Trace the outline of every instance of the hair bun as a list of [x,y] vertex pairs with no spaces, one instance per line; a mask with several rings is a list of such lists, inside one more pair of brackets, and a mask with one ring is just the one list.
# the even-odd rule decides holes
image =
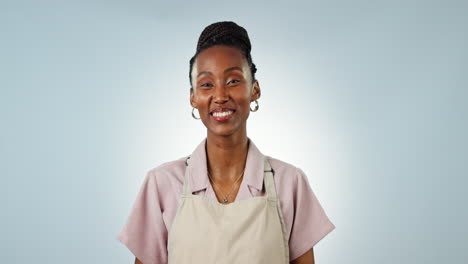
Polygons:
[[198,40],[196,52],[198,53],[203,47],[206,42],[214,41],[224,36],[228,35],[234,38],[238,39],[244,43],[249,53],[251,50],[251,45],[249,37],[247,31],[242,27],[231,21],[220,21],[222,22],[217,22],[209,25],[203,30]]

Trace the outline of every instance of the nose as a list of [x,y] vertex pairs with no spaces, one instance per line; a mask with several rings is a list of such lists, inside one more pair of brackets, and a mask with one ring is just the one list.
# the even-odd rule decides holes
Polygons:
[[223,85],[218,85],[215,90],[214,99],[215,103],[222,104],[228,101],[229,100],[229,96],[228,89]]

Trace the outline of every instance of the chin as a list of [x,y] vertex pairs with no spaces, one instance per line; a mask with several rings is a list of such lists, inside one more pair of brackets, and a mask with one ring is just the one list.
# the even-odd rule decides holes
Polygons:
[[220,129],[209,129],[209,132],[214,135],[219,136],[229,136],[233,135],[236,131],[235,129],[219,128]]
[[223,136],[225,137],[230,136],[234,134],[232,131],[211,131],[211,134],[218,136]]

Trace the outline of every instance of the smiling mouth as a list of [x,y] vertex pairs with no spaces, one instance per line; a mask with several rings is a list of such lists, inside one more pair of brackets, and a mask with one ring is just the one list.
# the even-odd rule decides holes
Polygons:
[[234,114],[235,110],[226,109],[226,110],[219,111],[215,111],[209,114],[217,121],[224,121],[228,119]]

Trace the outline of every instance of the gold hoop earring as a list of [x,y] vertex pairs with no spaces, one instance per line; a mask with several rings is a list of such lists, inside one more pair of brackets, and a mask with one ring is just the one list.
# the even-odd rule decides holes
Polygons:
[[194,109],[195,109],[193,106],[192,111],[192,117],[195,119],[199,120],[201,118],[199,117],[197,118],[194,113]]
[[251,107],[250,109],[251,112],[255,112],[259,109],[259,105],[257,100],[254,100],[255,104],[256,104],[254,110],[253,108],[253,111]]

